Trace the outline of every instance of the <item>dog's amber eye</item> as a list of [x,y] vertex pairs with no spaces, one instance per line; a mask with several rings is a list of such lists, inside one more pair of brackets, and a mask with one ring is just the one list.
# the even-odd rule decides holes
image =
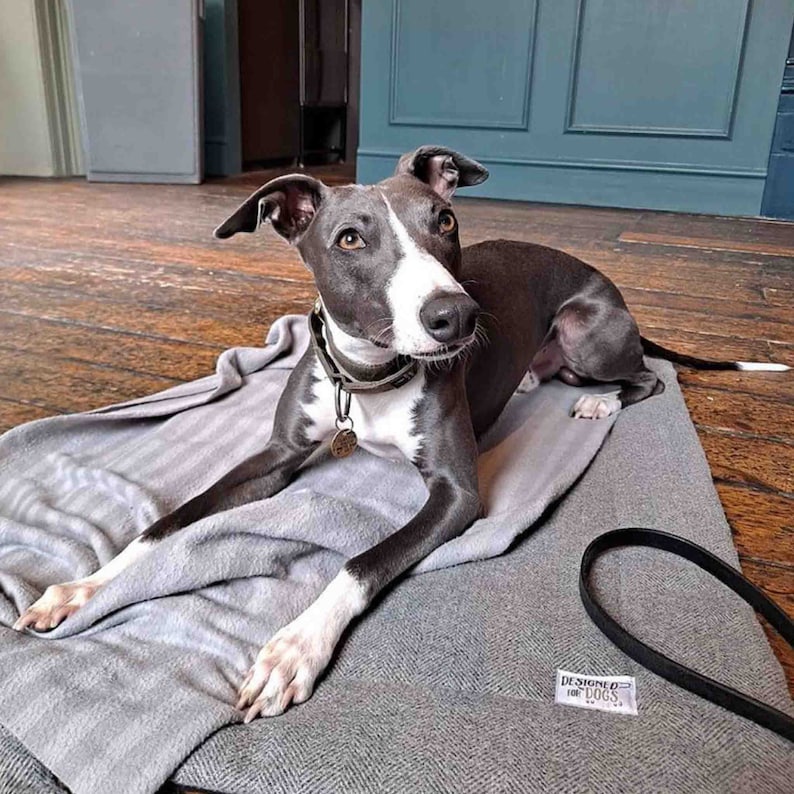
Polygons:
[[450,233],[455,230],[457,223],[455,217],[451,212],[444,210],[439,215],[438,223],[440,231],[445,234]]
[[350,251],[364,248],[366,244],[359,234],[354,229],[347,229],[340,234],[337,240],[336,245],[341,249]]

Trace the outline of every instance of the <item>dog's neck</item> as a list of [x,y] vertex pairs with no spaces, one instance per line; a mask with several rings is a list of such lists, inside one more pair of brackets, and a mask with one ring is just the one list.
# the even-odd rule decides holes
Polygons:
[[356,380],[365,381],[378,380],[388,375],[396,363],[397,354],[390,349],[378,347],[368,340],[350,335],[341,328],[323,304],[322,311],[324,322],[323,334],[327,344],[329,353],[340,368]]

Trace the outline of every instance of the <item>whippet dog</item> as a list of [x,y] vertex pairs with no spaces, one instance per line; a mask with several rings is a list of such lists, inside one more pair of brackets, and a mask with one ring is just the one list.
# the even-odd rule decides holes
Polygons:
[[50,629],[78,609],[101,587],[167,535],[214,511],[221,497],[247,480],[263,476],[266,496],[279,492],[318,446],[330,441],[334,455],[347,455],[358,445],[377,455],[401,455],[413,463],[424,477],[429,497],[416,516],[384,541],[347,561],[316,601],[264,645],[240,687],[238,708],[246,710],[245,720],[278,714],[309,697],[345,629],[386,586],[444,542],[464,531],[481,513],[477,474],[477,438],[494,423],[515,390],[526,390],[555,376],[569,383],[599,382],[616,384],[616,393],[581,396],[571,408],[574,418],[599,419],[661,392],[665,386],[643,361],[644,351],[690,366],[733,369],[786,369],[780,365],[706,361],[677,354],[643,339],[616,286],[594,268],[561,251],[522,242],[490,241],[461,250],[456,217],[450,202],[456,188],[481,183],[489,175],[481,164],[447,148],[426,146],[401,157],[394,176],[376,184],[329,187],[305,174],[275,178],[255,192],[214,231],[219,239],[256,230],[264,219],[297,250],[316,281],[319,297],[309,316],[312,342],[292,372],[277,407],[272,436],[263,451],[242,463],[205,491],[155,523],[108,564],[86,579],[52,586],[16,621],[15,628]]

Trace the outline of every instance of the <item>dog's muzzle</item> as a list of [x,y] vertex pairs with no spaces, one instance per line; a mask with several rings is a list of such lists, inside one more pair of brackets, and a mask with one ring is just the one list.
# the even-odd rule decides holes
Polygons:
[[420,320],[424,329],[431,338],[445,345],[453,345],[469,338],[474,334],[478,317],[480,313],[480,307],[471,297],[464,293],[447,293],[432,297],[423,305],[420,311]]

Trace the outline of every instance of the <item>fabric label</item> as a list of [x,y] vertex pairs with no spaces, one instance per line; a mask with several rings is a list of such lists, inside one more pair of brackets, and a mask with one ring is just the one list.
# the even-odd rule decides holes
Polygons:
[[558,669],[556,680],[555,703],[620,714],[637,715],[635,678],[628,676],[596,676],[580,674]]

